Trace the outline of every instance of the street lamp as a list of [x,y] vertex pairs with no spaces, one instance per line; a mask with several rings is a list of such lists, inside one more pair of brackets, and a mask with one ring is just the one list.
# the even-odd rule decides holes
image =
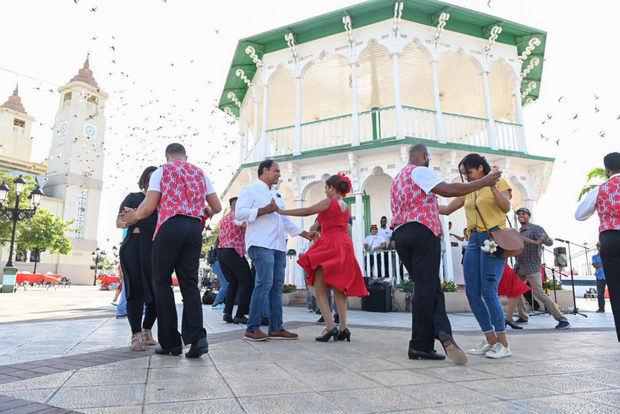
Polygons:
[[30,201],[29,208],[20,208],[19,205],[21,197],[25,189],[26,182],[21,175],[13,180],[16,195],[14,207],[4,206],[10,191],[9,187],[4,182],[0,186],[0,215],[12,223],[12,232],[10,244],[10,248],[8,261],[6,265],[9,268],[13,267],[13,256],[16,230],[17,222],[31,218],[34,215],[42,199],[43,193],[38,186],[32,191],[29,197]]
[[99,265],[99,263],[103,262],[104,259],[106,255],[105,251],[100,250],[99,246],[90,254],[92,254],[92,258],[95,264],[94,266],[90,266],[91,269],[94,269],[94,275],[93,286],[97,285],[96,284],[97,278],[97,273],[98,269],[102,269],[104,265]]

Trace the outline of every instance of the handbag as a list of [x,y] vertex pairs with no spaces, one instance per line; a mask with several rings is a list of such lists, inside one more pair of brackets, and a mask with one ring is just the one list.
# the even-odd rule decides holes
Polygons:
[[489,231],[487,226],[481,213],[477,206],[477,194],[475,194],[475,199],[474,206],[484,225],[487,229],[487,233],[489,237],[489,240],[493,240],[502,250],[500,253],[499,257],[505,258],[515,256],[522,252],[524,248],[524,244],[522,236],[517,230],[513,228],[511,223],[507,216],[506,217],[510,227],[506,229],[500,229],[493,231]]

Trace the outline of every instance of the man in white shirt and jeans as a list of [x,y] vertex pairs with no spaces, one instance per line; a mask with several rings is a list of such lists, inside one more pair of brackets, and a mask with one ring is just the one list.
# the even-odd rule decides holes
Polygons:
[[[237,201],[236,210],[236,220],[247,222],[245,240],[248,254],[256,269],[256,281],[251,301],[245,337],[249,340],[258,341],[269,339],[297,339],[298,335],[287,331],[283,328],[282,311],[282,293],[286,263],[286,253],[287,234],[291,236],[300,236],[312,241],[317,236],[317,232],[307,232],[298,227],[288,216],[282,216],[276,212],[276,208],[287,209],[282,197],[273,186],[277,184],[281,174],[278,164],[272,160],[265,160],[259,164],[257,182],[243,188]],[[260,330],[262,312],[264,301],[269,299],[270,303],[269,320],[268,336]]]

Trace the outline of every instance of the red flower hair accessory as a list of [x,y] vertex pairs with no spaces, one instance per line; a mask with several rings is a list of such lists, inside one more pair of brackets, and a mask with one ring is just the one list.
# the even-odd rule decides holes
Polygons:
[[341,193],[342,197],[345,197],[352,188],[352,184],[350,179],[343,173],[338,173],[337,175],[341,176],[345,182],[346,181],[349,185],[349,190]]

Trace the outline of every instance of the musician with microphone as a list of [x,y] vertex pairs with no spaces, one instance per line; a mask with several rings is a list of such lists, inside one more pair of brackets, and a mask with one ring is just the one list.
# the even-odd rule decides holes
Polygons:
[[[542,264],[541,260],[542,252],[542,244],[549,246],[553,245],[553,240],[549,238],[544,229],[538,225],[530,223],[531,213],[529,209],[523,207],[517,210],[517,214],[518,220],[521,225],[519,230],[524,240],[524,249],[519,255],[515,256],[515,263],[514,270],[523,282],[529,281],[534,297],[539,303],[543,303],[545,308],[558,322],[555,329],[568,329],[570,325],[565,316],[560,312],[551,299],[543,290],[542,281]],[[519,318],[516,323],[527,323],[529,316],[526,310],[526,305],[524,297],[519,297],[518,310]],[[507,315],[508,318],[512,318],[512,315]]]

